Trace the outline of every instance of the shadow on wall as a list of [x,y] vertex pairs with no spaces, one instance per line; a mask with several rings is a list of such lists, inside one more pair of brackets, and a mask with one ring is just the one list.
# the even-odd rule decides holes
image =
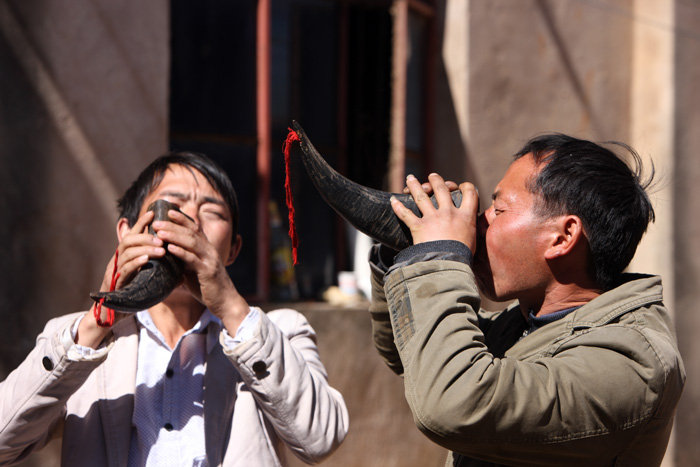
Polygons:
[[34,296],[41,286],[37,272],[42,266],[39,244],[46,243],[51,234],[37,225],[44,211],[52,208],[51,200],[40,196],[45,192],[47,163],[44,159],[48,155],[46,134],[50,123],[47,118],[37,119],[43,112],[43,106],[16,63],[3,35],[0,35],[0,63],[3,70],[0,76],[0,177],[0,215],[4,221],[0,231],[0,318],[2,329],[0,336],[0,379],[17,366],[33,346],[34,338],[43,324]]
[[[454,94],[450,82],[451,78],[445,64],[443,54],[439,53],[436,61],[435,86],[435,96],[434,113],[435,113],[433,146],[431,150],[434,155],[431,170],[437,171],[453,181],[460,183],[466,181],[471,182],[481,190],[485,189],[472,160],[472,156],[462,133],[461,125],[467,125],[469,122],[461,122],[457,109],[458,105],[456,101],[462,98],[470,99],[468,93],[461,97]],[[443,47],[445,31],[444,11],[445,5],[442,5],[439,12],[440,16],[438,29],[437,50],[441,51]],[[458,82],[454,85],[464,87],[464,83]]]
[[[3,324],[0,333],[0,381],[19,364],[32,348],[36,336],[50,317],[88,308],[91,302],[88,295],[91,289],[99,286],[107,259],[111,256],[115,238],[115,219],[109,219],[100,203],[76,162],[77,158],[64,144],[65,138],[56,128],[48,112],[46,103],[17,59],[16,50],[4,34],[0,34],[0,190],[0,215],[4,221],[0,232],[0,319]],[[76,87],[72,92],[80,94],[82,88]],[[88,118],[86,112],[75,117]]]

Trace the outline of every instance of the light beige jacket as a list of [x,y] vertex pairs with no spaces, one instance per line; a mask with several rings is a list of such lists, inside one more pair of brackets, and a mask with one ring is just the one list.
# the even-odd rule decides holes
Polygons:
[[383,287],[380,270],[374,271],[372,312],[375,344],[387,363],[404,377],[405,395],[419,429],[435,442],[453,451],[448,459],[449,466],[519,465],[644,466],[659,465],[666,450],[675,409],[686,377],[670,317],[663,304],[660,277],[626,275],[624,283],[555,322],[546,325],[521,339],[525,321],[517,305],[499,313],[479,312],[480,300],[470,266],[459,262],[434,260],[420,262],[392,271]]
[[[222,346],[217,343],[209,354],[204,382],[204,415],[207,457],[210,466],[277,466],[285,464],[283,442],[304,461],[316,462],[330,454],[344,440],[348,427],[348,415],[342,395],[328,385],[326,372],[317,352],[314,331],[302,315],[286,308],[261,315],[260,323],[253,338],[224,353]],[[27,359],[0,384],[0,465],[20,461],[33,450],[42,447],[52,436],[62,436],[62,466],[123,466],[127,463],[131,438],[138,342],[136,319],[129,317],[115,325],[111,347],[105,358],[94,361],[70,361],[65,354],[71,343],[61,341],[65,329],[73,324],[80,314],[73,314],[50,320]]]

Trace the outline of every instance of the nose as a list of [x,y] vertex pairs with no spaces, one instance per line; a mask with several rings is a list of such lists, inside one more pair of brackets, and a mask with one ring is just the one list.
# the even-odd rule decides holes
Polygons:
[[185,214],[199,227],[200,224],[198,213],[198,209],[190,203],[180,206],[180,210]]

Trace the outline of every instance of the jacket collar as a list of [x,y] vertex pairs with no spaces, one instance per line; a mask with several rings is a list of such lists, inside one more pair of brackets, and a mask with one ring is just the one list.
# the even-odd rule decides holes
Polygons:
[[[516,342],[506,351],[505,355],[522,359],[533,355],[542,354],[544,341],[554,344],[578,331],[605,325],[617,319],[623,315],[642,306],[661,302],[662,298],[661,279],[657,276],[638,275],[626,274],[618,286],[602,294],[559,320],[542,327],[527,337]],[[515,305],[509,308],[508,312],[522,315],[519,306]]]
[[566,319],[570,319],[570,325],[574,330],[583,329],[605,325],[617,319],[621,316],[639,307],[663,301],[661,278],[659,276],[636,274],[624,274],[619,285],[597,297],[570,314]]

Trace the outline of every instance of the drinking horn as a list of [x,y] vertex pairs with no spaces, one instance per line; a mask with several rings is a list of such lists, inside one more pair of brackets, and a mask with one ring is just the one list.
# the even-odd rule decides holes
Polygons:
[[[159,303],[170,294],[175,287],[181,283],[183,275],[184,266],[181,260],[170,253],[166,251],[166,255],[160,258],[152,258],[140,269],[129,283],[124,287],[115,291],[91,293],[91,298],[97,302],[104,298],[103,306],[123,312],[134,312],[144,310]],[[149,206],[148,210],[154,211],[154,220],[168,220],[168,210],[179,210],[178,206],[163,199],[158,199]],[[149,233],[154,234],[153,228],[149,226]]]
[[[394,214],[389,198],[393,195],[415,214],[421,218],[421,212],[410,194],[389,193],[363,186],[348,179],[337,172],[328,164],[312,144],[299,123],[293,120],[292,127],[299,137],[303,164],[310,178],[324,200],[342,217],[360,231],[377,241],[395,250],[401,250],[412,244],[410,229]],[[451,191],[453,203],[459,208],[462,198],[460,190]],[[437,208],[437,202],[433,194],[431,201]]]

